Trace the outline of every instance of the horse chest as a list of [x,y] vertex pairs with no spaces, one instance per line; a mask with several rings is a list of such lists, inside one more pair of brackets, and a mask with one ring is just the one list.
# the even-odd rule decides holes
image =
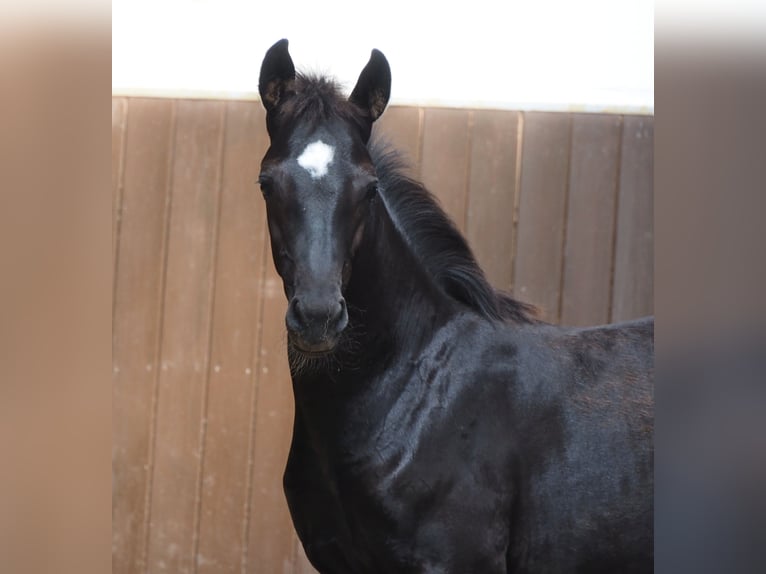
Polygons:
[[[507,495],[507,481],[499,467],[494,477],[484,468],[482,476],[476,479],[481,458],[497,460],[496,453],[480,452],[469,438],[477,432],[476,417],[469,413],[458,420],[444,413],[467,412],[444,408],[450,394],[445,391],[441,401],[420,401],[416,384],[412,395],[388,407],[386,416],[342,443],[341,452],[325,450],[298,424],[285,477],[285,488],[294,522],[307,553],[315,564],[327,565],[326,572],[379,572],[438,571],[445,562],[452,565],[447,571],[472,571],[495,572],[497,565],[504,564],[504,552],[507,545],[507,511],[510,501]],[[427,369],[420,369],[423,380],[438,386]],[[477,464],[470,467],[465,464],[468,459]],[[470,569],[456,570],[461,563]]]
[[387,490],[397,488],[395,481],[387,480],[381,467],[368,467],[364,471],[343,465],[328,465],[326,461],[320,461],[315,453],[308,450],[300,450],[294,442],[294,450],[290,456],[285,477],[285,489],[294,523],[308,556],[321,571],[346,573],[403,571],[400,562],[413,560],[410,544],[402,534],[407,530],[406,519],[397,496]]
[[364,474],[345,469],[333,477],[315,481],[309,488],[287,491],[294,522],[307,554],[320,572],[356,573],[427,572],[440,559],[434,549],[437,546],[455,546],[444,542],[423,544],[424,533],[443,524],[430,524],[429,506],[438,504],[431,487],[426,481],[387,476],[381,469],[368,469]]

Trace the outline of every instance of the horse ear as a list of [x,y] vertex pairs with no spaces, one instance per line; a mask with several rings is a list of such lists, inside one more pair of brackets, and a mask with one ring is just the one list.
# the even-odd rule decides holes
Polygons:
[[274,44],[267,52],[262,63],[259,80],[259,92],[264,106],[269,113],[284,99],[289,83],[295,79],[295,68],[291,57],[288,51],[288,39],[282,39]]
[[387,60],[380,50],[373,49],[369,60],[365,67],[362,71],[355,87],[350,95],[349,100],[364,110],[368,111],[370,117],[373,122],[381,116],[389,100],[391,87],[391,71]]

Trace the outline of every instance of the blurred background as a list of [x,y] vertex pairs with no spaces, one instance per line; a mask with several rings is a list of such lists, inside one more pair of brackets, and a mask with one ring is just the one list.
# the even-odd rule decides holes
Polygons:
[[350,92],[373,47],[384,51],[394,73],[391,104],[376,128],[408,154],[414,174],[426,184],[464,233],[493,284],[539,306],[546,321],[587,326],[653,314],[653,168],[654,128],[653,3],[649,2],[474,2],[449,6],[393,1],[380,6],[333,2],[254,3],[238,1],[117,1],[113,2],[112,110],[113,288],[112,572],[313,573],[293,532],[280,484],[292,427],[292,396],[285,352],[284,294],[271,260],[263,203],[255,181],[268,141],[257,86],[261,58],[274,41],[287,36],[297,68],[333,74]]

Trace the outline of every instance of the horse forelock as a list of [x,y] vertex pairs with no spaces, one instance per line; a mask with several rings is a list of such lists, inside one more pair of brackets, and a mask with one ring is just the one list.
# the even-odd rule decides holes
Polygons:
[[279,118],[284,123],[299,122],[305,125],[315,126],[324,121],[337,118],[358,124],[363,116],[362,112],[343,94],[341,85],[334,78],[308,73],[298,73],[292,84],[289,96],[278,109]]

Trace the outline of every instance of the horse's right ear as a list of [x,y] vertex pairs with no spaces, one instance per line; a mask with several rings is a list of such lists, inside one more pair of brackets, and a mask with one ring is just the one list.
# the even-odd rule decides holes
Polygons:
[[282,39],[274,44],[267,52],[262,63],[259,80],[259,91],[262,102],[268,113],[272,112],[284,99],[295,77],[295,68],[291,57],[288,51],[288,39]]

